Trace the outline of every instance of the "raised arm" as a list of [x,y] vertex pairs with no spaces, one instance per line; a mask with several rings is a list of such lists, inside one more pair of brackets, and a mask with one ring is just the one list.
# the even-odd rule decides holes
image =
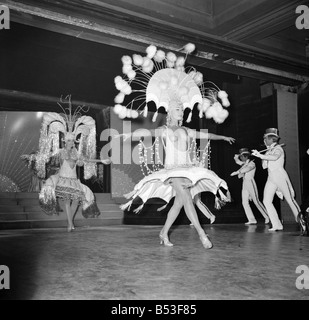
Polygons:
[[245,163],[239,159],[239,154],[235,154],[234,159],[236,163],[237,164],[241,166]]

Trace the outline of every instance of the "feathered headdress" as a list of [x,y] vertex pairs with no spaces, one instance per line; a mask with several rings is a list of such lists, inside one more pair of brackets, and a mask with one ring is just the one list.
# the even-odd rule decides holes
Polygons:
[[[81,112],[87,112],[84,106],[78,106],[72,114],[72,109],[71,96],[69,95],[63,100],[61,96],[59,105],[64,112],[59,114],[58,113],[52,112],[44,114],[40,133],[39,146],[39,150],[36,163],[38,175],[43,178],[45,177],[45,166],[51,156],[56,155],[59,151],[60,133],[63,133],[65,141],[72,140],[78,143],[78,155],[84,159],[84,175],[85,179],[89,179],[94,175],[96,175],[96,163],[87,162],[87,159],[96,159],[96,131],[95,122],[93,118],[89,116],[82,116]],[[61,104],[68,104],[68,108],[64,108]],[[76,139],[80,135],[79,140]]]
[[[153,117],[153,121],[156,121],[159,107],[164,107],[167,112],[171,101],[177,101],[182,103],[183,107],[191,110],[186,122],[190,122],[193,108],[197,104],[199,112],[199,117],[213,118],[214,122],[221,123],[228,117],[228,111],[223,107],[228,107],[230,104],[227,93],[221,90],[213,83],[209,81],[204,82],[202,73],[197,71],[194,67],[185,67],[186,57],[195,50],[195,44],[189,43],[179,50],[185,51],[185,56],[177,56],[172,52],[165,53],[164,51],[158,49],[153,45],[148,46],[146,50],[146,57],[134,53],[132,57],[128,56],[122,56],[123,70],[124,77],[118,76],[114,79],[115,85],[119,92],[114,100],[115,104],[114,111],[121,119],[128,118],[137,118],[142,113],[146,118],[148,111],[148,102],[153,101],[156,107],[156,111]],[[136,95],[127,105],[122,105],[126,97],[132,94]],[[139,103],[138,107],[133,109],[135,102]]]

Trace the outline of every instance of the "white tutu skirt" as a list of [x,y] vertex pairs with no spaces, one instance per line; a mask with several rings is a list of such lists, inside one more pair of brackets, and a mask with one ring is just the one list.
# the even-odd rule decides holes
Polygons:
[[215,208],[219,209],[226,203],[231,201],[230,196],[226,182],[222,179],[214,172],[205,168],[192,166],[190,167],[167,169],[162,169],[145,177],[135,186],[133,191],[124,196],[131,200],[121,206],[122,210],[130,209],[130,207],[134,200],[138,197],[142,200],[143,204],[137,208],[134,212],[139,212],[147,201],[152,198],[159,198],[163,200],[167,203],[176,195],[176,192],[170,183],[172,178],[183,178],[187,182],[185,186],[189,189],[192,199],[193,199],[202,192],[212,192],[215,196]]
[[79,179],[75,178],[69,178],[60,176],[57,174],[49,177],[45,182],[39,194],[39,202],[41,207],[45,213],[49,215],[53,214],[57,214],[57,204],[56,197],[65,200],[77,200],[82,206],[82,213],[85,218],[100,216],[100,212],[96,204],[94,195],[92,191],[85,185],[81,183]]

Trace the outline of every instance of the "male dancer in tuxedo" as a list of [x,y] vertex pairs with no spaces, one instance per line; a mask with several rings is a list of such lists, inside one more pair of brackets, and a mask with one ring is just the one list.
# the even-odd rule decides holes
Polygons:
[[267,128],[264,135],[264,143],[268,149],[266,153],[262,154],[256,150],[252,150],[252,155],[253,155],[262,159],[262,165],[264,169],[268,168],[268,178],[265,185],[263,201],[273,227],[268,230],[271,231],[276,231],[283,230],[283,226],[278,216],[278,214],[273,204],[273,200],[275,193],[282,199],[284,197],[290,207],[296,222],[299,222],[302,230],[303,235],[306,231],[306,225],[300,213],[300,208],[295,199],[295,194],[291,182],[287,173],[284,168],[284,164],[285,156],[284,151],[278,143],[280,138],[278,134],[278,129],[274,128]]
[[250,206],[249,201],[252,200],[264,218],[265,220],[265,224],[269,224],[269,218],[266,210],[264,206],[260,201],[258,197],[258,190],[254,179],[256,168],[255,162],[250,160],[250,153],[247,148],[243,148],[239,150],[239,154],[234,155],[234,159],[237,164],[241,166],[241,168],[235,172],[231,173],[231,177],[232,176],[238,175],[238,178],[243,178],[242,191],[242,204],[246,215],[248,220],[245,225],[257,224],[257,221],[254,215]]

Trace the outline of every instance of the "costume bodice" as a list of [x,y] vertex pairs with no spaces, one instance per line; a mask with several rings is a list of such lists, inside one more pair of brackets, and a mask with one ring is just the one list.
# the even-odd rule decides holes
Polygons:
[[[182,167],[191,166],[192,164],[189,154],[188,150],[187,137],[187,132],[183,133],[184,132],[179,132],[179,135],[177,136],[173,133],[174,134],[169,133],[173,130],[169,130],[166,126],[165,137],[165,145],[163,139],[163,144],[165,148],[165,159],[164,164],[165,168]],[[179,147],[179,140],[181,141],[180,142],[184,144],[186,150],[179,150],[177,147],[177,143]]]
[[60,168],[59,173],[60,176],[70,178],[77,178],[76,169],[76,162],[73,168],[71,167],[70,163],[66,160],[64,160]]
[[[59,175],[63,177],[72,178],[77,178],[76,168],[77,158],[77,150],[75,149],[74,148],[70,155],[69,154],[66,150],[61,150],[60,156],[61,160],[61,164],[62,163],[59,171]],[[73,161],[74,165],[72,167],[72,163]]]

